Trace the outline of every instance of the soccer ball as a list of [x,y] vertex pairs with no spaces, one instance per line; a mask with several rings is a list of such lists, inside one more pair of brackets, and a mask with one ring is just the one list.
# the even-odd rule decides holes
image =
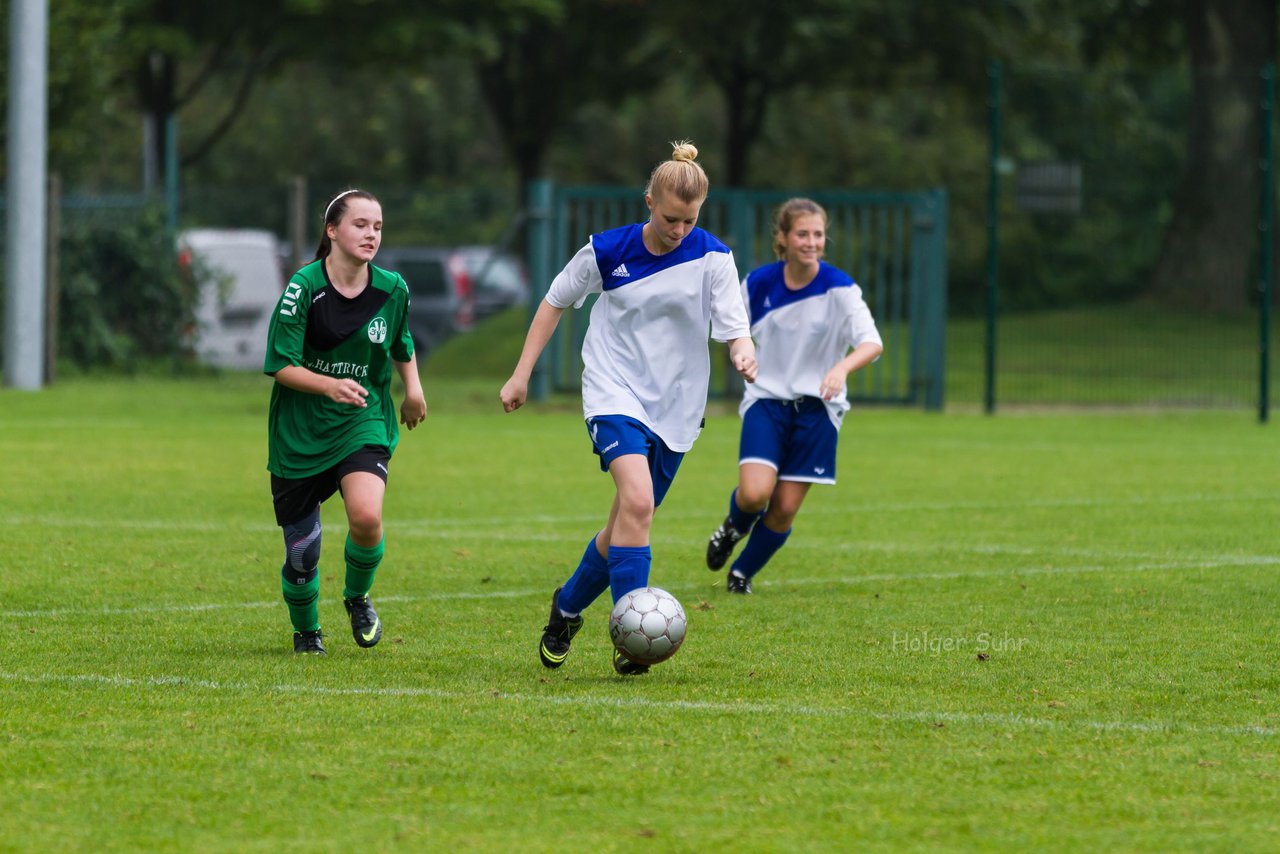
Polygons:
[[628,659],[638,664],[651,665],[664,661],[674,655],[684,640],[687,625],[684,611],[680,603],[667,591],[654,587],[634,589],[621,597],[615,605],[610,615],[609,626],[610,637],[616,649]]

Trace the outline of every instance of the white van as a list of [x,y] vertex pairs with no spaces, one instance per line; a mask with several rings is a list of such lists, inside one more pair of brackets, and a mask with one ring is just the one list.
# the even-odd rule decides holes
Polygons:
[[178,235],[180,261],[189,263],[193,255],[214,273],[213,280],[205,283],[196,312],[197,327],[194,338],[195,354],[200,361],[215,367],[262,370],[271,315],[285,285],[281,264],[280,241],[269,231],[244,229],[189,229]]

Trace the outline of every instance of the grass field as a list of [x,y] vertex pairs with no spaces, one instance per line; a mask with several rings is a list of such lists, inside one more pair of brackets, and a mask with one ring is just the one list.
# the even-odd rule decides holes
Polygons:
[[0,391],[0,850],[516,850],[520,851],[1268,850],[1280,834],[1280,712],[1276,436],[1245,413],[1027,414],[998,417],[870,409],[844,424],[838,487],[814,490],[789,544],[757,580],[755,596],[730,599],[700,559],[734,478],[737,418],[714,411],[655,522],[653,581],[681,598],[691,622],[681,653],[646,676],[624,681],[609,667],[605,602],[595,605],[565,667],[553,673],[537,664],[536,643],[552,588],[567,576],[611,497],[574,408],[562,402],[501,415],[495,381],[442,381],[428,372],[429,420],[396,453],[386,507],[387,555],[373,592],[387,630],[379,647],[360,651],[349,638],[340,602],[343,517],[337,501],[326,504],[321,618],[331,639],[327,658],[294,657],[279,588],[280,536],[272,521],[264,462],[267,379],[250,375],[193,381],[76,380],[39,393]]

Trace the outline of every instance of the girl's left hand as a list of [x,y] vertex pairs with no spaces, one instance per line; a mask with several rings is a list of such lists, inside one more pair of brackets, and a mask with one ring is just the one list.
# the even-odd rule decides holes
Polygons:
[[734,356],[732,360],[735,369],[747,382],[752,383],[755,381],[757,373],[757,362],[753,353],[743,353]]
[[400,422],[405,425],[407,429],[412,430],[426,419],[427,411],[427,405],[425,399],[422,395],[406,396],[400,410]]
[[840,393],[844,386],[846,381],[846,375],[837,368],[833,368],[824,378],[819,389],[821,396],[823,400],[831,400]]

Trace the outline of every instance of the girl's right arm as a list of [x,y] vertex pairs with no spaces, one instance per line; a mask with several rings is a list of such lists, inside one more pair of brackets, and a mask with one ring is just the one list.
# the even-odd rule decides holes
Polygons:
[[521,407],[526,401],[529,381],[539,356],[556,330],[564,309],[555,307],[544,299],[540,304],[530,325],[518,363],[511,377],[502,388],[500,396],[505,411],[509,413]]
[[337,403],[364,407],[368,391],[358,381],[348,378],[337,378],[319,374],[301,366],[289,365],[278,370],[274,375],[276,380],[282,384],[297,391],[325,396]]

